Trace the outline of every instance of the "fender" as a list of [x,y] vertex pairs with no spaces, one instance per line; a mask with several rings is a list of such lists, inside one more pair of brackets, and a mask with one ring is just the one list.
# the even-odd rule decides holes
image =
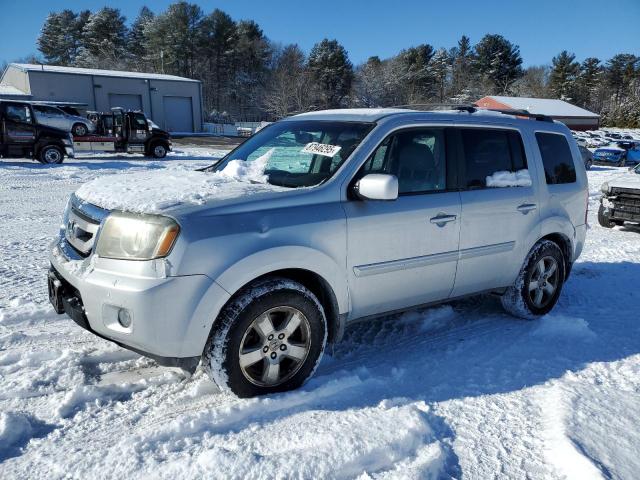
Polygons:
[[329,256],[315,249],[299,246],[280,246],[263,250],[241,259],[221,273],[212,283],[202,297],[195,311],[185,335],[183,356],[193,356],[202,354],[209,333],[219,313],[230,298],[244,286],[259,277],[278,270],[289,269],[307,270],[316,274],[323,278],[333,291],[338,305],[339,314],[347,313],[350,309],[350,303],[347,280],[337,263]]

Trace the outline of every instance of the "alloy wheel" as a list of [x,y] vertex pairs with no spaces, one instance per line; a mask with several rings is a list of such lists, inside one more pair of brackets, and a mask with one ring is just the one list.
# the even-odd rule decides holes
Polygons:
[[294,376],[305,362],[310,350],[310,324],[306,316],[298,309],[287,306],[279,306],[265,312],[254,319],[245,332],[239,347],[239,363],[243,374],[247,380],[255,385],[272,387],[282,384]]
[[559,285],[559,271],[556,259],[550,256],[545,256],[537,262],[531,276],[528,287],[529,297],[534,306],[538,308],[544,308],[553,298]]

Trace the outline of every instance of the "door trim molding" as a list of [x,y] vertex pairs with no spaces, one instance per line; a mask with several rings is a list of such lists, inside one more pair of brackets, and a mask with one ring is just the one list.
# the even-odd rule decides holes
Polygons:
[[514,249],[515,245],[515,241],[511,241],[502,243],[471,248],[416,257],[355,266],[353,268],[355,276],[359,278],[402,270],[406,270],[466,259],[508,252]]

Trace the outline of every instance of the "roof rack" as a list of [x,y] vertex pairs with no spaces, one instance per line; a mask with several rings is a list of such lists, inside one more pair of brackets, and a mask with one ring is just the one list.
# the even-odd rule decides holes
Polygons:
[[523,109],[497,109],[487,108],[485,110],[511,115],[530,118],[540,121],[549,122],[553,123],[553,119],[549,116],[543,114],[539,114],[531,113],[527,110]]
[[424,104],[415,104],[397,105],[390,108],[411,109],[429,111],[446,109],[455,110],[466,111],[471,114],[477,110],[475,106],[470,104],[437,103],[428,103]]

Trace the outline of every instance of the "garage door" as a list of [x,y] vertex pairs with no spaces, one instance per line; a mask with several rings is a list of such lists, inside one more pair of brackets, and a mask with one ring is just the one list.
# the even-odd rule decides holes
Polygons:
[[126,110],[142,110],[142,100],[141,95],[131,94],[117,94],[109,93],[109,100],[110,108],[119,107],[123,108]]
[[191,97],[163,96],[164,106],[164,118],[166,129],[170,132],[193,132],[193,120],[192,101]]

